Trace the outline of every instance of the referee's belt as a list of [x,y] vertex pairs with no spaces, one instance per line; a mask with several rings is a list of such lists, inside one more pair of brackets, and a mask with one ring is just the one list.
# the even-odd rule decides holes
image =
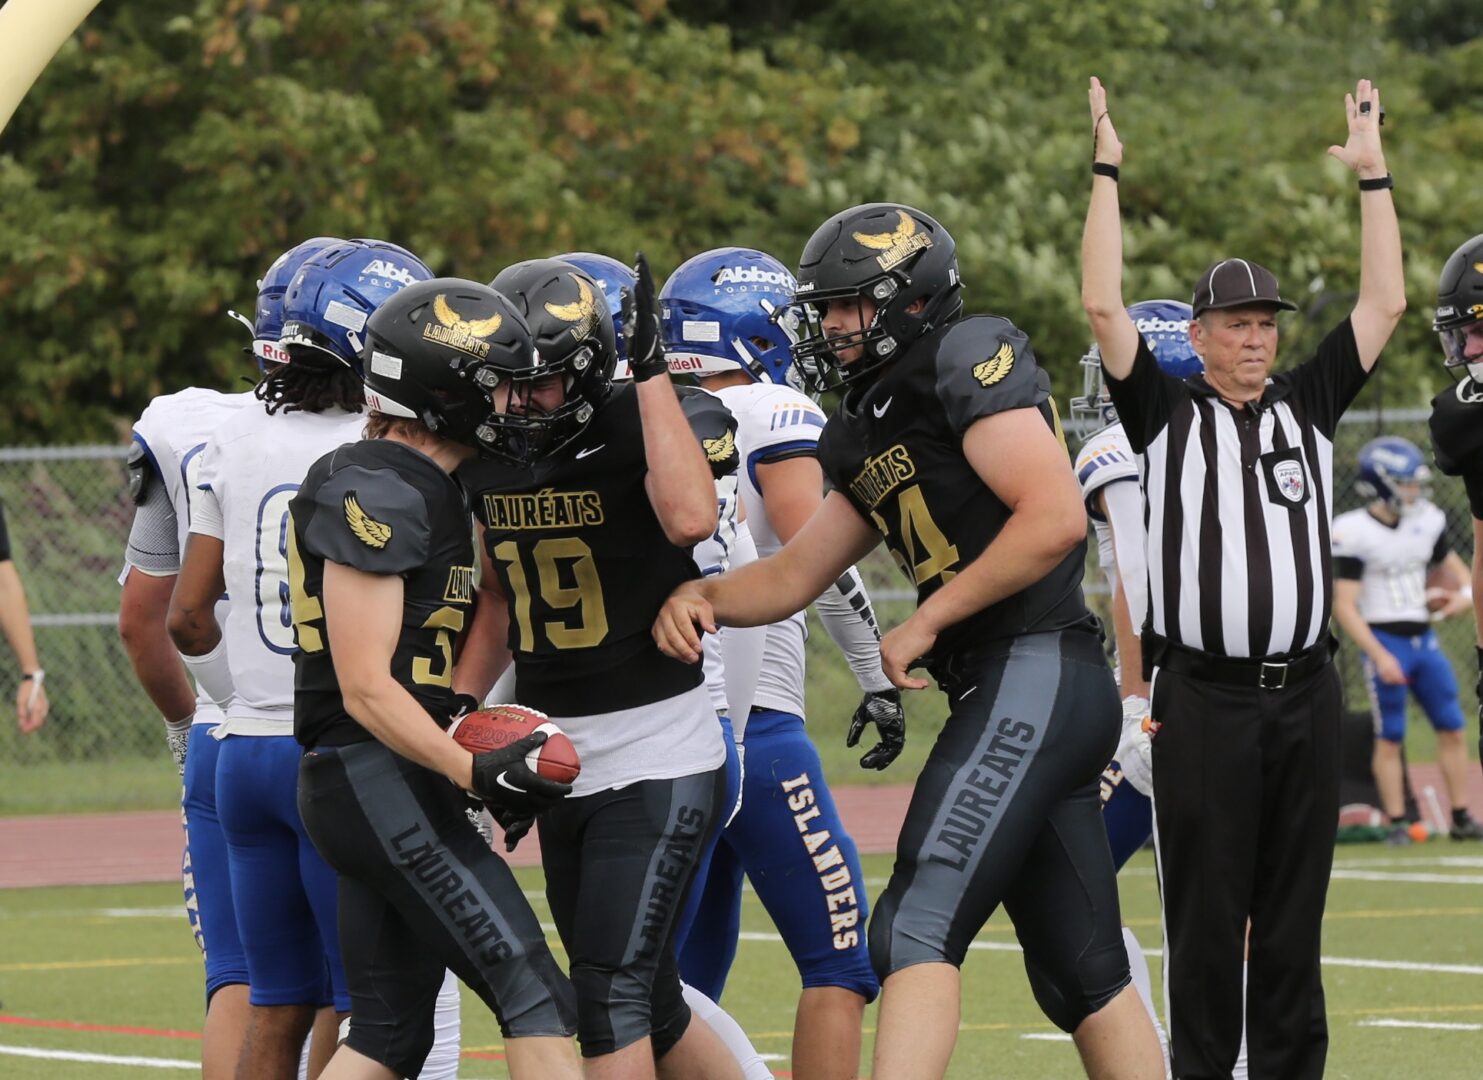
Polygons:
[[1301,652],[1265,658],[1240,658],[1221,656],[1172,642],[1151,630],[1145,630],[1142,639],[1145,656],[1149,657],[1153,666],[1193,678],[1231,686],[1252,687],[1270,691],[1281,690],[1322,670],[1337,650],[1337,641],[1328,633],[1316,644]]

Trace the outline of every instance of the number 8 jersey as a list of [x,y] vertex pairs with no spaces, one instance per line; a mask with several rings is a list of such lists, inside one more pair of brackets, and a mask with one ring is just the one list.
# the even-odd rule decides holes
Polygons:
[[[872,381],[850,390],[824,428],[818,455],[829,481],[882,535],[895,560],[916,587],[919,604],[974,560],[997,536],[1012,512],[981,480],[963,453],[963,434],[978,419],[1011,409],[1037,408],[1065,446],[1046,374],[1039,368],[1024,333],[1000,317],[980,316],[961,319],[921,339]],[[1086,549],[1083,541],[1040,580],[945,630],[932,653],[938,659],[1000,638],[1094,624],[1080,592]]]
[[294,695],[293,655],[296,650],[288,576],[289,506],[311,464],[329,450],[359,438],[366,419],[361,414],[335,410],[319,414],[299,411],[269,415],[261,404],[249,405],[221,424],[202,452],[197,494],[192,503],[191,532],[214,536],[223,541],[223,567],[227,596],[232,600],[223,630],[235,694],[220,734],[285,735],[292,734]]

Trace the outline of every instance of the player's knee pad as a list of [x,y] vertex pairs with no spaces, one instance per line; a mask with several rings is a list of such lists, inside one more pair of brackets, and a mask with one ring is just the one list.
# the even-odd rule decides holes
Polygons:
[[1047,1018],[1064,1032],[1071,1033],[1088,1017],[1105,1006],[1131,982],[1131,976],[1125,947],[1120,940],[1074,957],[1068,950],[1058,950],[1056,955],[1033,958],[1026,954],[1025,965],[1034,997]]

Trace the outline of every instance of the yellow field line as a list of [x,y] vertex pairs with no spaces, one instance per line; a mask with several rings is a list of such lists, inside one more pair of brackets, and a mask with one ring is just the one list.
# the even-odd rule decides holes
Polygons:
[[0,964],[0,972],[44,971],[61,970],[77,970],[139,966],[169,966],[190,964],[197,965],[201,963],[200,957],[172,958],[141,957],[137,958],[121,958],[84,961],[28,962]]

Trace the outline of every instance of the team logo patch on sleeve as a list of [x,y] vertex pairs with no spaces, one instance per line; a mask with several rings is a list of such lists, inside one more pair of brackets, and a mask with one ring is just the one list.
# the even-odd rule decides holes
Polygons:
[[347,524],[353,535],[371,548],[379,550],[385,548],[392,535],[392,526],[370,517],[359,505],[356,492],[350,491],[344,498],[344,507]]
[[917,221],[904,211],[898,210],[899,225],[892,231],[878,234],[852,233],[852,238],[864,247],[882,252],[876,258],[882,270],[889,270],[919,251],[933,246],[933,241],[928,233],[917,233]]
[[702,446],[708,462],[717,463],[726,461],[735,454],[735,443],[734,434],[730,431],[726,431],[722,436],[712,439],[702,439]]
[[992,357],[974,366],[972,370],[973,377],[985,388],[992,386],[1004,379],[1012,369],[1015,362],[1015,352],[1012,344],[1004,341]]

